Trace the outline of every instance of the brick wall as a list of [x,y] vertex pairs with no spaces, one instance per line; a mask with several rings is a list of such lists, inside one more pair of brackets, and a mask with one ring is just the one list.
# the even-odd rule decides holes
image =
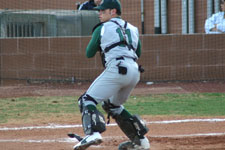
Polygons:
[[[44,0],[24,0],[20,1],[16,0],[0,0],[0,9],[33,9],[70,9],[72,10],[76,8],[76,4],[75,6],[77,0]],[[80,1],[84,1],[86,0],[82,0]]]
[[223,38],[225,38],[225,35],[216,35],[198,34],[193,35],[169,35],[147,36],[142,36],[143,52],[143,56],[140,61],[145,67],[147,71],[142,75],[142,80],[155,80],[159,81],[174,80],[183,80],[181,81],[190,80],[204,80],[225,79],[225,42],[223,42]]
[[[68,79],[69,80],[73,77],[80,80],[92,80],[103,70],[99,56],[99,55],[91,59],[87,59],[85,56],[85,48],[91,37],[74,38],[32,38],[0,39],[0,69],[1,85],[15,84],[22,83],[26,83],[30,80],[34,79],[47,80],[53,80],[57,79],[62,80]],[[212,80],[216,79],[221,80],[225,80],[225,42],[223,41],[225,35],[216,35],[197,34],[193,35],[161,35],[141,36],[142,45],[143,47],[141,60],[139,58],[139,63],[143,65],[146,71],[141,77],[141,80],[146,81],[191,80]]]

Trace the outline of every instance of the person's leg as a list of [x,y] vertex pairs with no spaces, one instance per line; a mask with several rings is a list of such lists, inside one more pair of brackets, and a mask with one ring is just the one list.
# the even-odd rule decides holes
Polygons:
[[85,149],[90,146],[94,144],[98,144],[102,142],[102,138],[100,133],[104,132],[105,130],[105,120],[103,115],[97,110],[96,105],[106,99],[107,99],[116,93],[117,93],[120,88],[120,83],[116,82],[118,77],[117,76],[116,68],[107,68],[91,85],[87,91],[88,92],[84,93],[79,99],[78,102],[80,109],[81,114],[82,112],[82,124],[84,132],[87,135],[84,139],[74,146],[74,150],[80,150]]
[[74,150],[83,150],[92,145],[96,145],[101,143],[102,142],[102,138],[100,133],[104,132],[106,129],[105,124],[105,120],[103,114],[97,110],[96,106],[97,102],[90,96],[85,93],[80,97],[78,101],[79,101],[80,112],[82,113],[82,124],[84,132],[86,135],[79,143],[74,146]]
[[132,115],[124,108],[122,104],[125,103],[128,98],[138,82],[140,78],[140,74],[135,67],[128,65],[127,64],[128,71],[126,76],[123,80],[123,82],[127,80],[119,91],[111,97],[109,101],[104,101],[102,105],[103,109],[113,118],[114,118],[118,125],[125,134],[130,140],[130,141],[123,143],[120,144],[119,148],[122,150],[121,148],[125,149],[126,148],[136,149],[147,150],[150,148],[150,144],[148,140],[144,135],[148,132],[148,129],[145,124],[144,121],[142,121],[140,117],[136,115]]
[[130,141],[125,142],[120,144],[119,146],[119,150],[128,149],[130,148],[133,149],[149,150],[150,146],[149,140],[144,136],[148,131],[148,129],[145,124],[139,116],[135,115],[131,115],[122,105],[118,106],[117,106],[113,104],[108,100],[107,102],[104,102],[102,106],[105,111],[114,119],[120,128],[130,140]]

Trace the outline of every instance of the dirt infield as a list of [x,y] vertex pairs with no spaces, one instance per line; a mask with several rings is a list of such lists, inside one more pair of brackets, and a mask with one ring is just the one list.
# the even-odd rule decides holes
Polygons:
[[[177,116],[142,116],[147,123],[150,130],[147,136],[151,143],[151,150],[225,150],[225,116],[218,116],[213,118],[209,117],[203,117],[191,116],[187,117]],[[59,119],[53,118],[49,118],[45,120],[36,120],[27,124],[23,124],[23,122],[10,123],[6,124],[0,124],[0,149],[3,150],[71,150],[73,146],[77,141],[67,137],[67,133],[72,132],[84,135],[81,126],[80,116],[75,116],[75,115]],[[82,94],[86,90],[90,83],[78,83],[73,85],[39,85],[0,87],[0,97],[40,96],[64,96],[68,95],[73,96]],[[132,94],[135,95],[142,95],[164,93],[181,93],[204,92],[225,92],[225,82],[200,82],[198,83],[164,83],[148,85],[144,83],[139,84]],[[119,143],[127,139],[113,121],[103,134],[103,138],[104,142],[100,145],[90,147],[89,150],[116,150]]]
[[[0,98],[11,97],[33,96],[65,96],[63,95],[70,96],[75,96],[80,95],[86,91],[90,84],[89,82],[82,82],[84,83],[66,84],[39,84],[11,86],[8,86],[0,87]],[[172,93],[183,93],[204,92],[216,92],[225,93],[225,82],[191,82],[179,83],[181,82],[173,83],[152,83],[148,84],[148,82],[144,83],[139,83],[132,93],[132,95],[144,95],[151,94]]]
[[[224,150],[225,146],[225,117],[222,119],[213,120],[209,118],[200,120],[178,117],[154,117],[144,116],[144,119],[151,122],[147,126],[151,129],[147,135],[147,136],[151,143],[151,150]],[[80,119],[81,118],[77,117],[65,122],[58,129],[56,124],[35,124],[34,126],[26,125],[25,128],[21,125],[15,127],[10,125],[8,129],[1,127],[0,130],[0,148],[3,150],[65,150],[71,150],[73,146],[78,141],[71,139],[69,139],[66,134],[72,132],[83,135],[82,129],[80,125]],[[104,141],[101,145],[97,146],[93,146],[88,149],[92,150],[116,150],[119,143],[125,141],[127,139],[117,126],[113,126],[114,124],[111,126],[107,126],[107,130],[103,135]],[[169,119],[172,123],[163,123],[161,122]]]

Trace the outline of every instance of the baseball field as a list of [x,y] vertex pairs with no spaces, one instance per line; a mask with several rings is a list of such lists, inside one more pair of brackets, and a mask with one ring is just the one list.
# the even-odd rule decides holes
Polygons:
[[[133,113],[140,114],[145,121],[150,129],[147,136],[151,143],[151,150],[225,150],[225,82],[198,82],[192,83],[188,83],[155,83],[148,85],[145,83],[139,83],[133,92],[125,107]],[[72,132],[84,136],[81,124],[81,118],[76,101],[79,96],[87,89],[90,83],[76,83],[72,85],[48,85],[8,86],[0,87],[0,150],[71,150],[77,141],[68,137],[67,134]],[[97,146],[93,146],[88,149],[92,150],[116,150],[119,144],[128,139],[120,130],[111,118],[111,122],[107,126],[107,130],[103,134],[103,143]]]

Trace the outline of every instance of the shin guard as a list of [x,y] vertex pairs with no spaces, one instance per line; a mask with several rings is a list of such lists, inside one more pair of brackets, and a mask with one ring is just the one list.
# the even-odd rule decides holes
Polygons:
[[84,132],[86,135],[90,135],[94,133],[92,132],[99,132],[101,133],[105,131],[106,130],[105,119],[103,114],[96,109],[95,110],[91,110],[86,107],[83,107],[82,118],[82,123]]
[[109,116],[112,116],[113,120],[114,118],[116,122],[121,129],[130,140],[134,143],[140,145],[140,139],[143,139],[145,134],[147,133],[149,129],[147,127],[143,120],[137,115],[120,115],[124,112],[123,111],[127,112],[126,111],[123,106],[117,106],[113,105],[109,100],[105,102],[104,102],[102,106],[103,109],[107,112]]
[[124,116],[118,115],[114,117],[114,118],[118,125],[128,138],[134,143],[138,145],[140,145],[140,139],[144,138],[144,136],[148,131],[149,130],[145,124],[138,115],[133,115],[130,119],[122,117]]

